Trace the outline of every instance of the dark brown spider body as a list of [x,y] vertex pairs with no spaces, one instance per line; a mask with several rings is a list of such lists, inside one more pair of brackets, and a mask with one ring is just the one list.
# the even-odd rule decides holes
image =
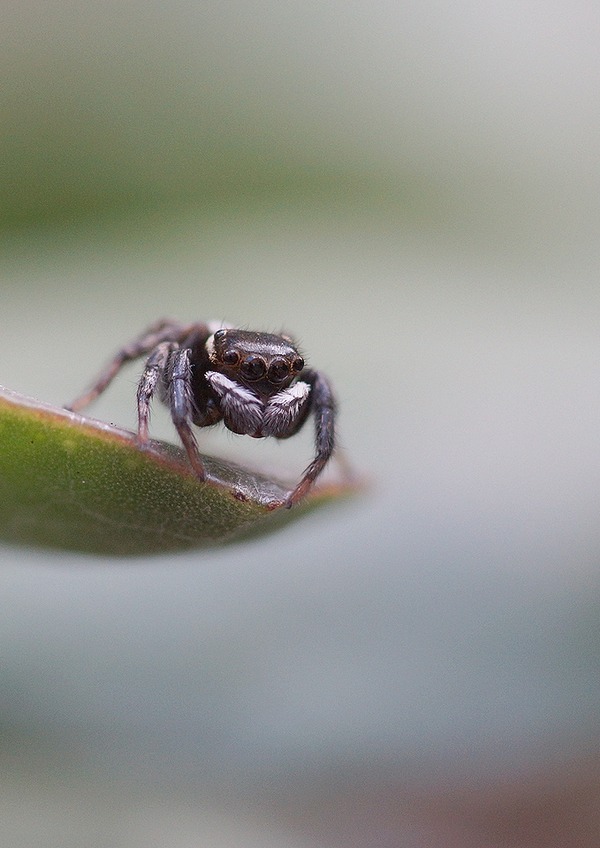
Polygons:
[[292,381],[304,369],[304,362],[290,338],[284,336],[231,329],[220,329],[213,336],[212,348],[209,352],[211,364],[218,370],[262,396],[269,397],[290,385]]
[[149,356],[137,390],[138,420],[138,440],[147,443],[150,403],[156,393],[168,407],[193,468],[202,480],[206,475],[191,426],[205,427],[221,422],[233,432],[259,438],[270,436],[282,439],[292,436],[301,428],[311,412],[315,417],[316,456],[284,503],[288,508],[305,496],[329,460],[334,450],[335,403],[330,385],[323,375],[306,367],[293,340],[287,336],[241,330],[209,323],[182,324],[163,320],[152,326],[136,340],[119,351],[90,389],[71,404],[70,409],[80,410],[103,392],[125,363],[142,356]]

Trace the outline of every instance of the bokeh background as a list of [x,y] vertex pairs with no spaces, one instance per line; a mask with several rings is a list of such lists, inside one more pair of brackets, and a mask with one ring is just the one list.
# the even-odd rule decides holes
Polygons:
[[[0,9],[0,260],[2,315],[1,383],[59,405],[72,398],[113,350],[157,317],[215,318],[258,329],[296,332],[311,362],[332,376],[340,401],[340,438],[351,464],[371,482],[363,496],[312,515],[272,538],[209,552],[123,562],[2,547],[0,551],[0,841],[15,848],[172,846],[443,848],[596,848],[600,831],[600,520],[600,161],[600,9],[588,2],[271,2],[103,2],[5,0]],[[201,434],[204,449],[294,477],[311,455],[310,432],[275,446],[221,433]],[[94,415],[133,428],[134,366],[94,408]],[[156,410],[154,434],[173,439],[168,416]]]

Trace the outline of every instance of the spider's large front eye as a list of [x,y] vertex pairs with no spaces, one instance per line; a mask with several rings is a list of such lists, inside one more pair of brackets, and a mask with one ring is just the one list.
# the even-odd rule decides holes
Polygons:
[[222,355],[222,361],[225,365],[234,366],[238,364],[240,359],[240,355],[236,349],[230,349],[225,351]]
[[262,378],[266,372],[266,363],[261,357],[249,354],[243,362],[240,369],[243,376],[250,380],[256,380]]
[[272,361],[268,371],[268,378],[271,382],[276,383],[282,382],[284,380],[289,376],[289,367],[287,361],[281,358]]

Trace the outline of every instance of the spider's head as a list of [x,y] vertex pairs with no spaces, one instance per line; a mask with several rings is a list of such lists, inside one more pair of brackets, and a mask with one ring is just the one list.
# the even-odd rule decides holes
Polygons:
[[207,343],[207,348],[213,368],[251,389],[259,395],[271,396],[292,383],[304,367],[304,362],[292,340],[285,336],[232,329],[218,329]]

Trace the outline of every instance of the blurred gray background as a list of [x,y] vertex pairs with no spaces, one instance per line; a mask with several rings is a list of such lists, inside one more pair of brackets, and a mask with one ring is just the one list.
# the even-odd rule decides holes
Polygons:
[[[340,401],[340,437],[350,462],[372,485],[363,496],[312,515],[272,538],[212,552],[122,562],[3,547],[0,551],[0,839],[5,846],[120,848],[162,846],[491,848],[598,845],[600,692],[600,340],[600,192],[600,9],[582,2],[249,3],[5,1],[0,10],[0,268],[2,291],[1,383],[59,405],[74,397],[115,348],[159,316],[222,319],[246,327],[297,333],[309,361],[332,376]],[[294,478],[311,456],[310,432],[278,446],[217,432],[200,434],[203,449]],[[94,416],[133,428],[136,367],[131,367],[93,409]],[[155,410],[153,434],[174,439],[167,413]]]

